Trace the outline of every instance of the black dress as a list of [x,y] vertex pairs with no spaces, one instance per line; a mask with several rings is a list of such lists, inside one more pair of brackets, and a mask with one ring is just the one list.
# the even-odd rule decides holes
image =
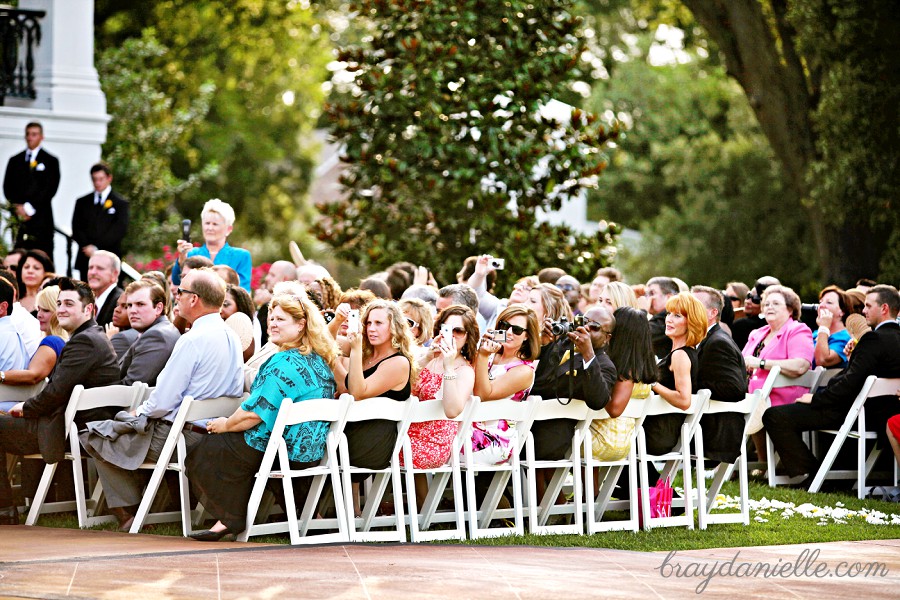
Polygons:
[[[384,469],[390,464],[391,455],[397,439],[397,422],[389,420],[369,420],[360,422],[347,423],[344,430],[347,438],[350,462],[352,466],[370,469]],[[380,396],[399,401],[405,401],[410,397],[411,387],[410,376],[402,390],[388,390]],[[395,353],[383,359],[368,369],[363,371],[363,375],[366,379],[375,372],[381,363],[399,354]],[[349,379],[349,374],[345,380],[346,387]],[[353,480],[366,478],[362,476]]]
[[[685,417],[679,414],[670,414],[666,415],[648,416],[645,420],[643,426],[645,433],[648,453],[655,455],[664,454],[671,451],[679,440],[681,426],[684,422]],[[683,351],[688,355],[691,365],[691,379],[692,391],[696,392],[698,383],[699,363],[698,353],[695,348],[684,346],[671,351],[658,365],[658,383],[669,389],[676,389],[674,373],[670,369],[672,358],[675,352]]]

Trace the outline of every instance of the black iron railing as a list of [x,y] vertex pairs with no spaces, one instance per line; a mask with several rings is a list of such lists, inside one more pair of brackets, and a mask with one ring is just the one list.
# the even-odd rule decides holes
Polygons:
[[17,9],[0,4],[0,105],[4,104],[6,97],[12,97],[30,99],[36,99],[36,91],[34,85],[34,50],[41,40],[41,30],[39,20],[46,15],[45,11]]

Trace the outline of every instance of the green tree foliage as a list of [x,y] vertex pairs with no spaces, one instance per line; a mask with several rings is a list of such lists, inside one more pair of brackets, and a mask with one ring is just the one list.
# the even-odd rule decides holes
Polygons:
[[163,90],[163,72],[155,65],[168,51],[149,33],[142,38],[126,40],[122,45],[106,49],[98,58],[97,65],[111,118],[103,151],[104,159],[112,165],[117,189],[124,190],[130,201],[131,211],[129,235],[125,241],[125,250],[141,254],[157,254],[162,245],[176,238],[178,215],[173,212],[173,199],[198,189],[203,180],[208,180],[216,174],[215,165],[205,164],[199,170],[180,177],[173,174],[173,157],[184,151],[195,124],[205,119],[214,90],[211,85],[201,86],[188,106],[181,109],[174,109],[172,99]]
[[539,116],[539,109],[553,99],[574,102],[572,85],[588,76],[579,59],[583,46],[579,19],[571,11],[571,2],[559,0],[542,2],[469,0],[449,3],[408,0],[374,0],[349,3],[370,26],[370,35],[360,43],[341,46],[337,56],[353,80],[336,88],[326,108],[333,137],[344,145],[346,197],[341,201],[320,206],[325,218],[316,226],[320,238],[333,246],[339,257],[378,269],[400,259],[430,265],[444,282],[450,280],[466,256],[486,252],[506,258],[511,271],[524,274],[549,265],[560,265],[585,278],[605,262],[614,227],[592,236],[577,235],[567,229],[537,223],[536,209],[558,209],[563,201],[594,185],[607,160],[601,150],[617,132],[617,125],[603,124],[593,115],[576,108],[559,121]]
[[590,109],[596,112],[612,111],[633,126],[620,139],[600,188],[591,194],[590,214],[606,217],[641,230],[644,238],[638,249],[624,252],[619,265],[634,282],[661,274],[678,276],[690,282],[722,286],[732,279],[752,281],[767,272],[800,289],[815,288],[817,277],[814,247],[804,212],[784,181],[781,170],[739,87],[725,75],[723,68],[693,48],[683,56],[684,63],[653,66],[646,59],[653,37],[639,32],[632,42],[631,57],[616,64],[609,78],[596,82]]
[[239,244],[250,238],[273,240],[283,255],[287,239],[302,234],[310,214],[305,199],[318,149],[311,136],[324,99],[321,83],[326,79],[331,47],[327,30],[308,3],[297,0],[145,0],[139,3],[122,0],[97,0],[98,47],[114,46],[148,28],[169,51],[160,58],[163,90],[181,108],[189,106],[203,87],[212,84],[215,89],[207,116],[196,123],[186,147],[180,152],[173,171],[181,178],[207,164],[218,164],[218,175],[175,199],[177,212],[197,220],[204,200],[217,196],[232,204],[239,216],[233,239]]

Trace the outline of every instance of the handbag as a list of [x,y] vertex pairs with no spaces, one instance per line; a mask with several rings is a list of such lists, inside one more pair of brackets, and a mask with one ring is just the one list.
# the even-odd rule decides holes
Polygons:
[[[655,486],[648,490],[650,510],[650,518],[662,518],[671,516],[671,508],[673,496],[673,490],[670,479],[667,478],[658,480]],[[638,515],[639,527],[643,527],[643,503],[638,502]]]

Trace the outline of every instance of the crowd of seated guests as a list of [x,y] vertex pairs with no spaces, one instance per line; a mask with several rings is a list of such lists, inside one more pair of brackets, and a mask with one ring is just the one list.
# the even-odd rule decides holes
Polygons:
[[[627,455],[635,421],[621,416],[631,399],[656,394],[678,409],[687,409],[699,388],[712,389],[714,398],[733,402],[763,386],[772,367],[793,378],[818,365],[851,373],[836,377],[838,398],[827,395],[827,422],[834,422],[858,388],[860,374],[900,377],[900,368],[887,357],[896,350],[897,290],[884,285],[846,290],[834,285],[822,288],[813,314],[803,317],[800,296],[773,277],[760,277],[751,287],[733,280],[722,290],[661,276],[630,285],[616,269],[602,268],[585,285],[559,267],[548,267],[535,274],[520,273],[505,299],[495,295],[497,275],[487,254],[468,258],[452,283],[441,287],[427,268],[399,262],[345,290],[322,265],[275,261],[259,290],[249,291],[250,254],[226,243],[235,217],[228,204],[214,199],[203,208],[203,246],[182,239],[170,279],[160,272],[149,272],[123,290],[115,287],[120,268],[116,258],[99,253],[91,260],[90,292],[77,288],[90,318],[77,324],[107,334],[90,340],[110,351],[119,379],[94,384],[145,382],[152,386],[176,369],[169,359],[194,323],[224,322],[230,341],[237,340],[244,368],[237,373],[218,373],[222,380],[238,377],[249,397],[235,414],[208,423],[209,436],[191,446],[188,465],[204,465],[191,480],[197,494],[219,522],[197,539],[218,539],[243,528],[250,487],[282,399],[303,400],[349,393],[358,401],[376,397],[440,402],[447,419],[458,417],[473,394],[485,402],[503,399],[521,400],[534,392],[551,401],[565,393],[608,411],[609,418],[591,424],[594,457],[613,461]],[[16,445],[3,442],[12,420],[26,418],[40,399],[26,401],[24,410],[2,400],[3,385],[27,385],[58,378],[57,366],[68,339],[79,328],[62,328],[56,314],[59,291],[49,259],[37,251],[19,252],[14,270],[0,270],[17,295],[7,313],[14,318],[30,360],[20,368],[1,371],[0,449],[16,452]],[[810,472],[810,461],[787,432],[782,407],[794,405],[807,390],[787,387],[773,390],[764,428],[752,436],[758,459],[765,461],[765,432],[773,426],[775,444],[787,472]],[[356,466],[378,469],[389,465],[397,434],[393,421],[375,421],[347,424],[350,460]],[[446,465],[457,429],[453,420],[415,424],[409,433],[416,468]],[[517,441],[514,421],[474,422],[470,441],[476,462],[491,465],[508,461]],[[323,457],[324,429],[310,423],[291,431],[290,457],[298,464],[310,464]],[[676,444],[683,416],[677,414],[648,418],[644,426],[650,453],[666,453]],[[533,429],[539,457],[556,458],[573,432],[573,423],[546,423]],[[702,421],[711,445],[722,444],[721,460],[733,460],[740,425],[712,419]],[[184,281],[206,282],[210,276],[222,287],[221,303],[204,290],[202,315],[185,299],[196,293]],[[845,325],[849,316],[862,313],[874,331],[856,340]],[[886,418],[900,412],[899,406],[884,409],[875,420],[887,436]],[[573,372],[584,373],[581,387],[566,388],[564,379]],[[416,478],[417,502],[427,495],[427,479]],[[554,334],[552,323],[571,322],[579,321],[563,334]],[[13,522],[12,507],[0,505],[0,522]],[[124,505],[119,524],[127,525],[135,507]],[[104,331],[98,319],[102,304],[111,322]]]

